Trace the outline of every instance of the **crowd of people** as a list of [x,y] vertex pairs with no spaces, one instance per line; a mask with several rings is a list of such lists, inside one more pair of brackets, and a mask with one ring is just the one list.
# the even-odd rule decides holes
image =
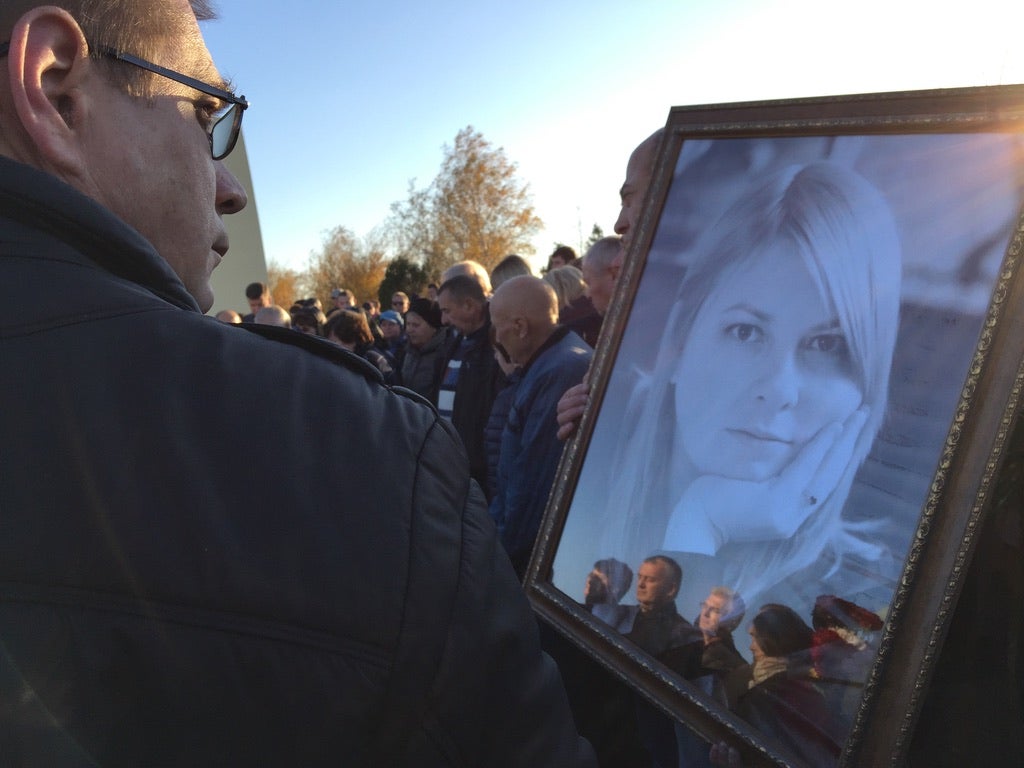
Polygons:
[[[1,390],[8,407],[0,415],[0,439],[8,446],[0,492],[6,534],[0,542],[0,750],[5,765],[383,765],[594,766],[593,751],[574,726],[558,670],[541,649],[536,621],[497,536],[453,425],[406,388],[385,386],[381,367],[316,335],[393,356],[382,326],[380,349],[352,293],[339,286],[332,318],[312,301],[276,308],[258,289],[249,294],[251,322],[230,325],[203,315],[214,305],[209,275],[229,250],[224,217],[245,209],[247,192],[222,161],[234,148],[248,103],[219,74],[197,23],[214,15],[203,0],[69,0],[57,6],[17,0],[0,9],[0,269],[4,278]],[[419,310],[425,351],[442,309],[462,317],[445,293]],[[387,309],[412,344],[412,303]],[[420,360],[414,380],[441,387],[428,359]]]
[[602,238],[582,259],[564,245],[554,251],[542,278],[535,275],[528,261],[514,254],[505,258],[489,273],[478,262],[462,261],[444,272],[439,282],[393,292],[386,310],[374,299],[359,304],[351,289],[334,287],[327,312],[319,297],[298,298],[289,303],[276,305],[267,285],[254,281],[244,291],[251,311],[245,316],[228,309],[216,314],[223,323],[276,326],[323,339],[357,355],[376,369],[386,385],[409,388],[429,401],[457,428],[467,452],[472,476],[478,481],[518,575],[524,574],[563,447],[557,436],[556,404],[565,391],[584,378],[603,317],[592,302],[580,267],[618,247],[619,237]]
[[[733,636],[748,611],[741,593],[725,585],[714,585],[697,607],[692,623],[679,613],[676,602],[684,579],[683,569],[674,558],[660,554],[646,557],[636,570],[635,604],[624,603],[635,575],[629,565],[612,557],[599,559],[585,579],[582,603],[587,610],[711,698],[781,744],[785,750],[818,767],[836,764],[855,712],[864,681],[878,645],[882,621],[876,614],[835,595],[820,595],[808,612],[810,626],[794,608],[776,603],[762,604],[749,623],[749,661],[737,648]],[[658,765],[701,766],[711,764],[709,747],[687,729],[672,727],[642,706],[638,708],[644,742]]]
[[[387,383],[409,387],[429,400],[457,429],[467,452],[471,473],[483,490],[502,542],[519,578],[525,573],[566,436],[573,431],[588,397],[586,376],[603,319],[611,305],[622,264],[624,237],[636,222],[629,204],[646,189],[660,132],[639,146],[629,163],[617,236],[599,239],[581,259],[564,246],[552,253],[542,277],[535,276],[529,262],[515,254],[505,258],[488,274],[480,264],[463,261],[442,274],[433,301],[419,285],[391,295],[391,310],[380,311],[376,301],[357,305],[350,289],[335,288],[327,316],[316,298],[298,300],[289,311],[292,327],[339,344],[369,362]],[[598,561],[586,581],[583,603],[589,611],[680,676],[803,759],[820,766],[837,761],[871,661],[881,618],[838,596],[822,596],[813,608],[813,628],[789,605],[765,603],[749,621],[749,658],[736,648],[732,635],[747,613],[738,585],[713,585],[692,623],[680,614],[676,602],[684,581],[681,563],[666,554],[654,554],[637,565],[635,604],[622,603],[634,576],[631,567],[611,556]],[[633,702],[641,747],[656,766],[709,765],[709,750],[700,738],[638,701]],[[247,292],[269,305],[265,287],[256,283]],[[260,323],[264,307],[253,308],[252,322]],[[576,705],[578,692],[569,684],[570,701]],[[359,329],[357,338],[338,329]],[[811,169],[823,176],[834,171]]]
[[[15,764],[41,764],[59,756],[69,765],[281,764],[594,766],[588,737],[607,765],[626,765],[603,743],[609,717],[587,715],[587,690],[569,672],[581,655],[540,634],[519,583],[526,571],[562,451],[589,402],[588,372],[651,178],[662,131],[643,141],[629,158],[615,230],[580,257],[561,246],[540,276],[514,254],[488,272],[474,261],[458,262],[432,282],[361,302],[348,287],[278,305],[258,281],[244,291],[249,311],[202,317],[214,303],[208,277],[228,249],[222,218],[246,207],[246,192],[221,161],[233,149],[248,102],[219,77],[198,27],[213,12],[202,0],[39,6],[25,0],[0,12],[0,53],[11,73],[0,82],[0,229],[6,299],[3,388],[7,400],[0,435],[12,451],[0,494],[7,534],[0,543],[6,599],[0,609],[0,741]],[[598,561],[586,581],[583,605],[628,640],[812,764],[830,764],[842,747],[842,717],[857,699],[846,682],[862,680],[881,619],[848,601],[826,594],[812,607],[812,629],[791,607],[767,603],[752,618],[749,663],[731,638],[747,610],[736,585],[712,587],[691,624],[675,605],[685,574],[674,558],[657,553],[636,564],[636,605],[622,604],[633,580],[633,567],[611,556]],[[635,715],[648,765],[701,765],[710,756],[689,732],[637,701]],[[855,441],[870,415],[846,425]]]

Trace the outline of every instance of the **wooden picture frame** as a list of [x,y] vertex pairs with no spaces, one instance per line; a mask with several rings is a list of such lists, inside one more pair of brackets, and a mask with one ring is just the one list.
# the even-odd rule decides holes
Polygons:
[[[1018,262],[1024,237],[1024,85],[673,108],[670,112],[641,221],[631,244],[592,367],[590,405],[565,452],[526,579],[527,593],[540,616],[678,723],[707,741],[729,741],[751,765],[898,765],[903,755],[967,565],[1020,396],[1024,350],[1024,290]],[[707,670],[700,624],[713,585],[737,591],[746,607],[733,632],[735,649],[749,663],[752,643],[766,660],[744,672]],[[674,606],[684,623],[664,614],[656,627],[634,597],[641,565],[651,578],[674,581],[670,564],[648,556],[670,557],[682,567],[681,584],[644,589],[645,608]],[[795,727],[812,695],[829,717]],[[600,594],[585,605],[584,584],[601,561]],[[781,667],[788,685],[766,697],[766,673]],[[762,605],[784,604],[811,628],[811,638],[782,610]],[[632,577],[625,593],[623,563]]]

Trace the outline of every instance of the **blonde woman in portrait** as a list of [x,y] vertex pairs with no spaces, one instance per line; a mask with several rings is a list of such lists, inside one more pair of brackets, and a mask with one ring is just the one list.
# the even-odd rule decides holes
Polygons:
[[686,255],[686,271],[665,322],[652,370],[639,373],[627,405],[610,494],[608,523],[602,534],[608,550],[631,557],[656,551],[683,553],[684,585],[679,609],[688,614],[712,584],[727,584],[756,604],[785,580],[835,574],[849,555],[871,562],[879,553],[864,525],[843,520],[843,509],[855,475],[867,456],[884,417],[899,316],[901,248],[887,201],[864,179],[845,166],[823,161],[778,171],[742,196]]

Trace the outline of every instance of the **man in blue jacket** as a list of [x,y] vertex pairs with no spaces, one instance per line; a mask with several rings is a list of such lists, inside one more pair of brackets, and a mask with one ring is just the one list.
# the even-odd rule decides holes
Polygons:
[[[213,302],[208,278],[229,248],[222,217],[243,209],[247,194],[220,161],[233,148],[247,103],[220,78],[196,24],[211,12],[200,0],[66,0],[61,7],[9,0],[0,7],[0,410],[0,761],[6,765],[199,766],[264,765],[591,766],[590,749],[575,734],[555,668],[539,651],[534,619],[498,542],[454,431],[423,401],[386,388],[376,370],[334,346],[287,329],[225,325],[203,315]],[[243,451],[254,424],[276,439],[275,451]],[[338,443],[342,431],[365,439]]]
[[567,387],[581,379],[588,367],[593,354],[591,348],[575,333],[557,325],[558,299],[552,288],[539,277],[520,276],[503,283],[491,299],[490,308],[496,341],[504,347],[513,362],[522,368],[502,436],[498,465],[497,486],[490,507],[505,547],[518,574],[524,575],[564,446],[557,438],[556,405]]

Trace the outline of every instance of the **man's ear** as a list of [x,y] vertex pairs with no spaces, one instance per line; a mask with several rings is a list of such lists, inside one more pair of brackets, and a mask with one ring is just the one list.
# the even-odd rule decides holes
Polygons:
[[35,7],[21,17],[12,30],[7,66],[10,92],[15,113],[23,133],[22,140],[27,142],[26,152],[32,155],[25,160],[35,161],[42,168],[62,175],[67,172],[75,173],[79,166],[79,154],[75,129],[84,116],[83,106],[84,94],[80,87],[92,63],[88,57],[88,43],[76,20],[65,10],[51,6]]

